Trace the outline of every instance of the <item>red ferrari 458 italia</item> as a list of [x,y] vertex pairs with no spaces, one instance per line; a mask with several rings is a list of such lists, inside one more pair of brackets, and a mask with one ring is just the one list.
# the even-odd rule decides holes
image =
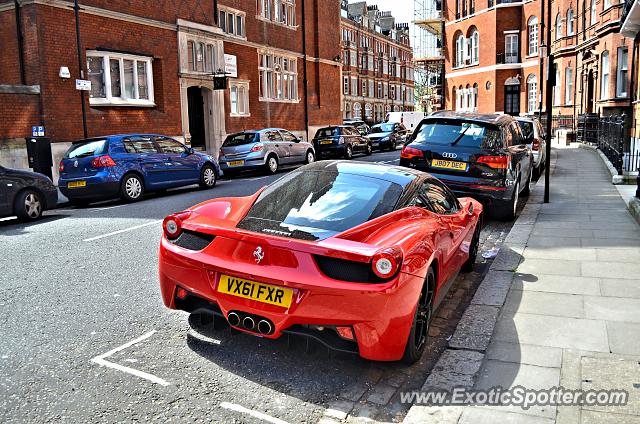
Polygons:
[[209,313],[238,330],[271,339],[287,334],[312,338],[335,350],[354,353],[371,360],[416,362],[425,349],[430,319],[461,268],[471,269],[475,260],[479,242],[482,204],[470,198],[456,198],[445,185],[428,174],[406,168],[351,161],[323,161],[310,164],[291,172],[252,196],[213,199],[164,219],[159,261],[159,273],[163,301],[167,307],[200,314]]

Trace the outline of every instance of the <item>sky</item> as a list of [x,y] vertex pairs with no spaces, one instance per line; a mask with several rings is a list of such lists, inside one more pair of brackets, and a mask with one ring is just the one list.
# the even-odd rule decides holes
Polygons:
[[396,17],[396,23],[410,23],[413,19],[413,0],[367,0],[367,5],[378,5],[380,11],[391,11],[393,16]]

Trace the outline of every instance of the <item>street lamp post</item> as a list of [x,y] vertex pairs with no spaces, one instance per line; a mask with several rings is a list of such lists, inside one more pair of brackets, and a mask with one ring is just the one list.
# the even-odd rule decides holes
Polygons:
[[[546,43],[547,63],[546,87],[545,91],[546,99],[546,113],[547,117],[546,124],[546,137],[547,141],[546,146],[545,182],[544,195],[544,203],[550,203],[550,169],[551,147],[550,137],[552,129],[552,92],[556,82],[555,79],[556,73],[554,63],[554,57],[551,51],[551,9],[550,4],[547,13]],[[542,16],[542,20],[544,20],[544,16]]]
[[[80,31],[79,14],[80,8],[77,0],[75,0],[73,8],[74,9],[75,21],[76,37],[77,47],[78,65],[81,79],[84,79],[84,69],[82,63],[82,53]],[[87,122],[85,100],[84,90],[79,90],[80,94],[82,113],[83,130],[84,138],[88,138]]]

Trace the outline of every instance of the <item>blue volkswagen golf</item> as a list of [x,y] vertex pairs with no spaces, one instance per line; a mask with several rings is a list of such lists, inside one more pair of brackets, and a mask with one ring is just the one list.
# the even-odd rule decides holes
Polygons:
[[128,202],[133,202],[141,199],[145,192],[198,184],[203,188],[214,188],[220,171],[217,161],[212,156],[198,152],[167,136],[142,134],[129,134],[99,137],[75,142],[67,151],[59,166],[60,176],[58,183],[60,190],[72,203],[82,204],[119,197]]

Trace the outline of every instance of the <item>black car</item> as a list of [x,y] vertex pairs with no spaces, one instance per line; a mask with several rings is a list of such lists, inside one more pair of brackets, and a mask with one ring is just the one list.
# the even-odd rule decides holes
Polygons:
[[316,134],[312,142],[318,158],[327,157],[342,157],[346,159],[351,159],[355,153],[364,153],[369,156],[372,152],[372,146],[367,137],[361,135],[355,127],[345,125],[340,126],[332,126],[319,129]]
[[371,142],[374,149],[384,150],[386,149],[391,150],[395,150],[398,144],[403,144],[406,138],[408,132],[404,125],[397,123],[388,122],[375,125],[371,128],[371,133],[367,136]]
[[444,111],[435,113],[422,120],[401,153],[400,165],[429,172],[447,184],[457,195],[474,197],[490,206],[496,214],[504,219],[510,220],[515,218],[519,195],[528,196],[532,174],[533,155],[515,119],[507,115],[462,113]]
[[44,210],[53,208],[57,205],[58,197],[57,189],[49,178],[42,174],[37,173],[25,170],[18,170],[5,168],[0,165],[0,217],[15,216],[23,220],[35,220],[41,217]]
[[356,119],[353,119],[349,120],[345,120],[343,121],[343,125],[351,126],[357,129],[360,134],[360,135],[365,136],[369,134],[371,130],[371,128],[364,121]]

